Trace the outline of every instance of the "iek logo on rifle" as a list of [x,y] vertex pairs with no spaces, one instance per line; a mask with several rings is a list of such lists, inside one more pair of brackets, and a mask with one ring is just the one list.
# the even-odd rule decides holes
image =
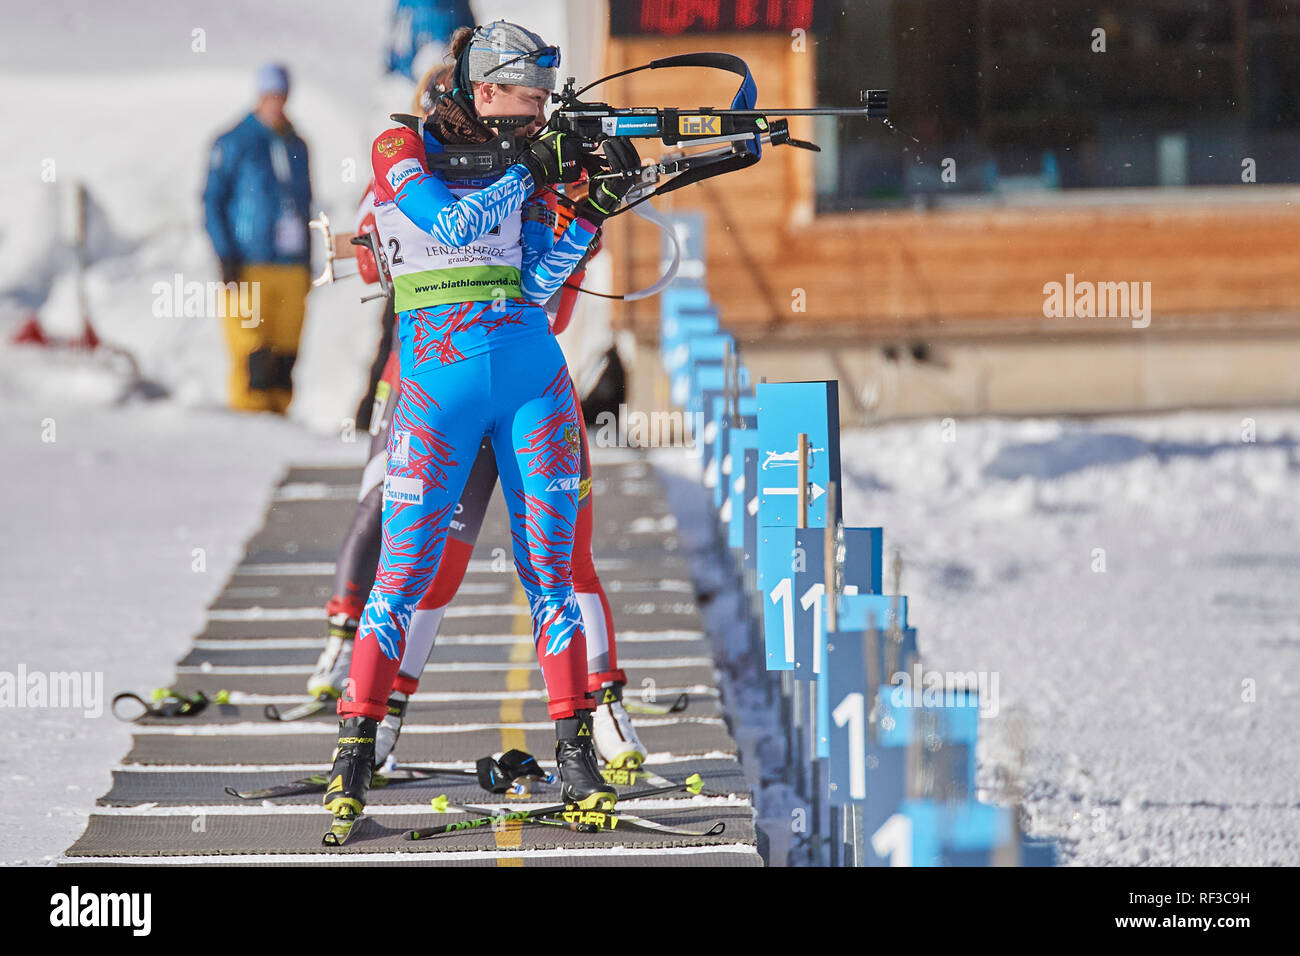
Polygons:
[[691,116],[680,116],[679,121],[679,133],[683,135],[721,135],[721,122],[718,116],[693,115]]

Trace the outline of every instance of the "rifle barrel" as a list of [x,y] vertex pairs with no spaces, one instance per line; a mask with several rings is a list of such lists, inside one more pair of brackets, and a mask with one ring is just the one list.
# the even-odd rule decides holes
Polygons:
[[[743,109],[713,110],[713,114],[724,113],[735,115],[764,115],[789,116],[812,115],[867,116],[878,111],[877,107],[858,107],[796,108],[767,108],[747,110]],[[687,112],[685,109],[678,112]]]

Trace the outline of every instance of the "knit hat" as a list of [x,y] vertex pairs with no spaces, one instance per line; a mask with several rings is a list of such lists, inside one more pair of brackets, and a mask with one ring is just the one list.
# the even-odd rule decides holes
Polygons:
[[260,97],[271,94],[288,95],[290,85],[288,72],[286,68],[280,64],[268,63],[260,67],[256,76],[256,95]]
[[541,37],[523,27],[504,20],[498,20],[485,27],[477,28],[464,55],[468,58],[468,79],[472,82],[481,81],[553,90],[556,83],[559,54],[558,47],[548,46]]

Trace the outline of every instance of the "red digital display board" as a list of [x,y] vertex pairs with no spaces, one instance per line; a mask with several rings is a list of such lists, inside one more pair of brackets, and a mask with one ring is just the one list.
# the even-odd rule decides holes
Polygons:
[[795,29],[809,30],[813,24],[814,0],[613,0],[610,5],[611,36],[674,35],[705,32],[789,32]]

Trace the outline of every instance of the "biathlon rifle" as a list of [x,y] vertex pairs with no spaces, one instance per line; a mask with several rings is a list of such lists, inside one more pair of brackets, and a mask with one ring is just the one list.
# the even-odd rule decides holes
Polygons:
[[[761,158],[763,144],[821,151],[814,143],[792,137],[787,120],[795,116],[827,116],[888,119],[888,91],[863,90],[859,107],[757,108],[757,87],[746,62],[735,54],[703,52],[670,56],[610,74],[576,89],[576,78],[568,77],[562,91],[551,94],[555,108],[546,127],[576,137],[587,155],[586,168],[592,179],[627,177],[639,179],[613,217],[631,210],[660,228],[672,241],[674,253],[666,273],[648,288],[623,295],[592,294],[631,301],[657,294],[674,278],[680,261],[680,245],[668,221],[647,203],[649,199],[712,177],[753,166]],[[612,79],[643,71],[670,68],[709,68],[733,73],[743,78],[729,108],[624,108],[580,99],[585,92]],[[491,177],[513,164],[533,140],[522,133],[534,118],[495,116],[490,119],[499,132],[492,141],[479,145],[441,145],[427,155],[428,164],[450,180]],[[634,170],[614,172],[596,150],[606,139],[621,137],[657,139],[671,150],[657,161]],[[417,117],[393,113],[392,119],[406,125],[423,137],[423,121]],[[688,147],[711,147],[688,153]]]
[[[678,154],[683,147],[710,146],[714,149],[682,155],[631,171],[613,174],[600,156],[589,157],[588,172],[594,176],[630,176],[648,184],[673,177],[652,192],[638,187],[637,198],[627,201],[615,216],[650,198],[723,173],[745,168],[759,161],[763,143],[773,146],[789,145],[819,152],[817,145],[790,136],[788,117],[818,115],[886,119],[889,94],[884,90],[864,90],[859,107],[756,108],[757,88],[746,62],[738,56],[714,51],[670,56],[605,76],[577,89],[575,77],[568,77],[562,91],[551,95],[556,106],[546,128],[576,137],[585,151],[592,153],[606,140],[618,136],[657,139]],[[730,108],[620,108],[579,98],[589,90],[610,80],[645,70],[691,67],[717,69],[741,75],[742,81]],[[490,117],[500,132],[490,143],[469,146],[449,145],[428,156],[430,164],[451,179],[486,177],[515,163],[532,140],[522,134],[532,117]],[[392,118],[422,132],[418,118],[395,113]]]
[[[760,159],[763,144],[821,150],[816,144],[790,136],[788,117],[817,115],[886,119],[889,94],[884,90],[864,90],[860,107],[756,108],[757,88],[745,60],[731,54],[703,51],[666,57],[602,77],[577,90],[575,78],[569,76],[561,92],[551,94],[556,107],[547,127],[576,137],[589,154],[607,139],[620,136],[657,139],[674,151],[656,163],[631,171],[613,174],[597,156],[588,170],[595,178],[618,176],[638,177],[641,182],[615,216],[649,199],[711,177],[751,166]],[[580,97],[589,90],[612,79],[647,70],[688,67],[719,69],[743,77],[730,108],[623,108],[583,101]],[[713,149],[684,154],[682,147],[709,146]],[[649,186],[667,179],[653,190]]]

